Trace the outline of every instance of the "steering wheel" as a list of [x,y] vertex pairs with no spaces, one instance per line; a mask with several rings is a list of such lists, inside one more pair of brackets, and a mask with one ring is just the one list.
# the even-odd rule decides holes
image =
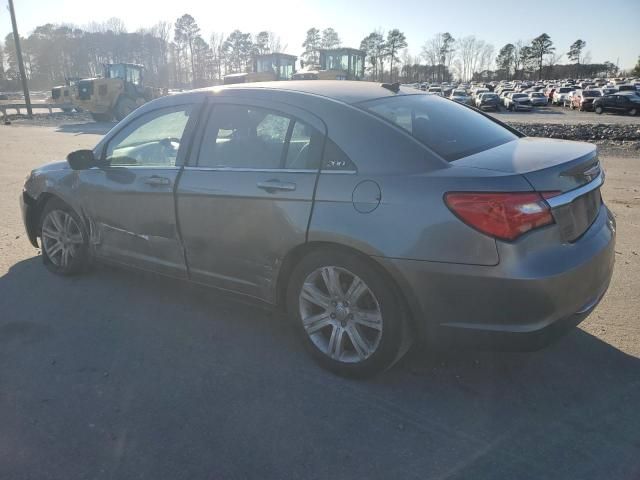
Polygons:
[[173,137],[168,137],[161,140],[160,140],[159,144],[163,146],[164,148],[169,150],[169,148],[172,152],[177,151],[178,148],[180,143],[180,139]]

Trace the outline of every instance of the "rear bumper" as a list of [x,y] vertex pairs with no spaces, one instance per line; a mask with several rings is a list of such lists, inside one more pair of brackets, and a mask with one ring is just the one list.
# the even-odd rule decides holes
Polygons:
[[561,245],[546,252],[537,252],[528,258],[506,254],[502,256],[500,264],[493,267],[392,259],[377,259],[393,275],[404,292],[421,339],[433,345],[467,344],[498,349],[529,350],[541,348],[586,318],[604,296],[612,276],[615,257],[615,221],[604,204],[596,220],[580,240],[573,244]]

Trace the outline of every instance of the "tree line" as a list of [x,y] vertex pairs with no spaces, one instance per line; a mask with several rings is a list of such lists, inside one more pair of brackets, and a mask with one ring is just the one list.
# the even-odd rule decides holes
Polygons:
[[[48,24],[37,27],[30,35],[21,40],[27,76],[33,89],[49,88],[68,79],[89,77],[102,74],[102,64],[125,62],[144,64],[147,82],[153,85],[172,88],[193,88],[219,83],[226,74],[242,72],[252,69],[254,55],[283,52],[288,48],[274,32],[262,31],[255,34],[236,30],[228,34],[214,33],[206,39],[195,19],[186,13],[173,22],[160,22],[149,28],[128,32],[122,20],[113,18],[101,23],[94,22],[82,28],[73,26]],[[612,63],[592,64],[583,39],[576,40],[563,52],[556,48],[549,35],[544,33],[526,43],[522,40],[504,45],[496,54],[494,46],[472,35],[457,39],[447,32],[438,33],[424,43],[418,55],[410,55],[405,34],[397,28],[387,32],[376,30],[365,36],[357,47],[365,53],[366,78],[374,81],[429,82],[483,80],[559,78],[617,74],[617,67]],[[318,67],[320,50],[342,46],[339,34],[331,27],[320,29],[313,27],[308,30],[301,46],[300,67]],[[19,77],[13,35],[9,33],[0,47],[0,89],[18,88]],[[565,53],[570,63],[558,64]]]

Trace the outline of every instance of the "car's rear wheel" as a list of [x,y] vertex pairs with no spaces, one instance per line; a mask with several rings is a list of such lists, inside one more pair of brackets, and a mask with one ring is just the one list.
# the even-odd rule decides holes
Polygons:
[[594,112],[597,114],[602,114],[603,112],[603,108],[601,106],[597,106],[594,108]]
[[338,374],[356,377],[365,377],[381,372],[395,363],[406,350],[405,333],[405,320],[401,303],[393,287],[380,271],[363,258],[340,250],[321,250],[309,254],[296,266],[290,278],[287,294],[287,310],[297,330],[311,354],[322,366]]
[[76,274],[86,270],[89,264],[88,241],[88,236],[79,217],[70,207],[60,200],[54,199],[48,201],[42,213],[40,226],[42,254],[43,262],[48,269],[57,274],[66,275]]
[[634,108],[630,109],[628,113],[632,116],[636,116],[638,114],[638,110],[637,108]]

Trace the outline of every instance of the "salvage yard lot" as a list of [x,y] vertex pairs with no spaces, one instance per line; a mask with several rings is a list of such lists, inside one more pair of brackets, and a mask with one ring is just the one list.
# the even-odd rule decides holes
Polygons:
[[549,106],[545,107],[535,107],[530,111],[508,111],[503,108],[498,112],[487,112],[491,115],[504,122],[537,123],[560,123],[565,124],[588,123],[629,124],[636,124],[640,129],[640,120],[637,116],[623,115],[604,113],[600,115],[593,112],[573,110],[559,106]]
[[[150,478],[154,479],[245,478],[395,478],[640,479],[640,193],[640,159],[637,154],[626,156],[601,155],[607,174],[603,195],[617,218],[618,237],[615,274],[606,298],[580,327],[544,351],[533,353],[449,352],[435,357],[416,353],[374,381],[356,382],[335,377],[312,364],[281,317],[259,306],[170,280],[102,266],[84,277],[61,278],[47,272],[23,231],[17,200],[27,173],[36,165],[62,158],[73,149],[93,146],[108,125],[75,123],[57,126],[29,126],[19,123],[0,127],[0,361],[0,479]],[[498,113],[499,118],[521,122],[542,114],[545,122],[553,122],[559,113]],[[555,108],[564,119],[596,115]],[[632,117],[602,115],[600,123]]]

